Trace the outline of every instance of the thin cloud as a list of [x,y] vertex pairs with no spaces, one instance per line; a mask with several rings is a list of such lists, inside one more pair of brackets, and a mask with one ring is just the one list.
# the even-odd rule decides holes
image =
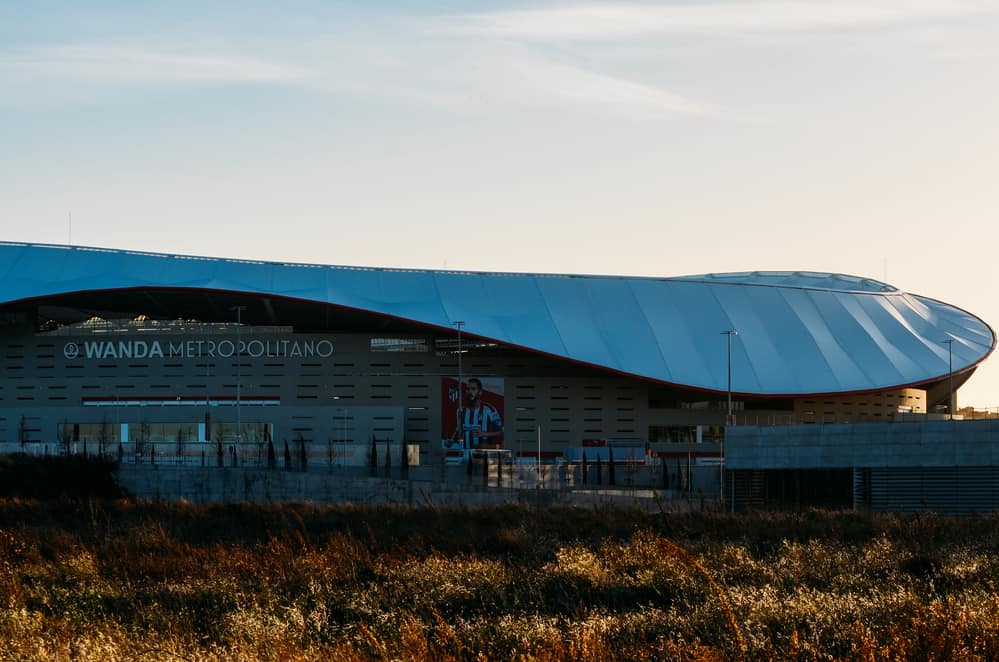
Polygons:
[[579,103],[633,117],[653,119],[666,114],[708,115],[720,114],[718,110],[708,105],[680,95],[672,94],[654,86],[589,70],[578,66],[553,61],[537,55],[527,54],[518,60],[506,60],[499,75],[506,79],[513,90],[520,90],[522,103]]
[[0,57],[0,67],[12,71],[34,75],[83,81],[114,83],[202,83],[215,82],[280,84],[305,80],[315,75],[315,71],[257,58],[240,56],[190,55],[111,45],[60,45],[27,49]]
[[678,32],[775,31],[794,31],[839,28],[880,26],[942,19],[967,17],[997,11],[981,3],[958,0],[914,0],[903,2],[791,2],[787,1],[672,4],[665,6],[637,4],[588,4],[556,8],[500,11],[453,16],[448,27],[456,32],[496,37],[544,40],[606,40]]
[[569,107],[636,119],[656,119],[668,114],[705,115],[719,114],[718,109],[681,95],[673,94],[652,85],[592,70],[573,62],[569,58],[555,59],[528,47],[499,40],[452,39],[448,41],[436,40],[419,45],[411,43],[385,46],[376,54],[369,53],[370,46],[340,42],[326,50],[317,49],[315,60],[324,62],[322,76],[314,82],[331,91],[382,98],[462,114],[474,114],[508,108],[560,110]]
[[389,27],[305,42],[286,40],[245,44],[240,52],[199,53],[195,48],[183,53],[159,44],[142,47],[118,43],[67,44],[25,48],[0,55],[0,77],[10,83],[30,81],[36,95],[39,81],[82,83],[97,91],[113,86],[201,84],[254,84],[289,85],[317,92],[469,115],[495,112],[500,109],[583,110],[630,119],[659,119],[669,115],[718,115],[718,108],[619,74],[595,70],[569,56],[554,57],[526,44],[442,32],[440,21],[395,21]]

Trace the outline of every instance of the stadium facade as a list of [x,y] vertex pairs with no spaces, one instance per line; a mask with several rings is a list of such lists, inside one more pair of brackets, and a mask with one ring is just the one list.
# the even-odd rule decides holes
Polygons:
[[[582,446],[591,448],[591,460],[617,445],[642,455],[715,454],[731,401],[735,424],[854,422],[947,412],[952,394],[994,349],[997,337],[985,322],[964,310],[869,279],[826,273],[760,272],[663,278],[382,269],[248,261],[65,246],[0,243],[0,346],[4,352],[0,388],[0,445],[9,452],[80,447],[196,456],[221,441],[233,455],[258,453],[266,441],[287,442],[312,457],[362,465],[372,438],[406,445],[411,463],[436,463],[466,447],[499,448],[526,454],[567,457]],[[485,414],[459,417],[474,404]]]

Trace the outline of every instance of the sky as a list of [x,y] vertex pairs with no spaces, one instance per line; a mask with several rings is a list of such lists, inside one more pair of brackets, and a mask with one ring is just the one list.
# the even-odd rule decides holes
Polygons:
[[[995,327],[999,324],[996,269],[999,222],[999,0],[576,2],[61,2],[0,0],[0,240],[82,245],[294,262],[471,270],[654,275],[661,276],[760,270],[826,271],[870,277],[965,308]],[[992,357],[960,392],[960,404],[999,407],[999,358]]]

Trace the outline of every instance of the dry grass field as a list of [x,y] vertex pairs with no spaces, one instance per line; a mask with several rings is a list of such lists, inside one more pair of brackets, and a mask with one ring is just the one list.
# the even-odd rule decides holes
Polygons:
[[15,660],[444,660],[771,659],[942,660],[999,659],[999,517],[957,518],[822,512],[734,515],[701,513],[651,516],[636,512],[509,508],[474,510],[284,506],[214,506],[143,504],[122,500],[29,500],[10,498],[0,501],[0,658]]

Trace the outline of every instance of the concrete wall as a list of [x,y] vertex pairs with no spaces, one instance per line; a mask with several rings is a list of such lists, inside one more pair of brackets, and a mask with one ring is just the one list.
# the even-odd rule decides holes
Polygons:
[[[731,427],[726,430],[725,465],[736,485],[736,508],[755,507],[770,500],[774,486],[782,486],[784,506],[801,507],[806,495],[815,502],[817,485],[823,484],[830,494],[851,493],[854,507],[890,511],[932,511],[960,514],[992,511],[999,508],[999,420],[953,421],[926,420],[909,422],[779,426],[775,427]],[[828,484],[828,476],[841,469],[849,469],[847,483]]]
[[331,504],[391,504],[421,506],[450,506],[473,507],[518,504],[537,506],[566,505],[597,508],[618,507],[637,508],[651,512],[683,510],[715,507],[715,500],[707,497],[688,497],[672,490],[630,489],[570,490],[489,488],[474,484],[436,482],[428,480],[400,480],[339,475],[322,472],[296,472],[233,468],[202,468],[121,464],[116,475],[119,484],[131,494],[140,499],[185,500],[195,503],[208,503],[304,501]]
[[966,466],[971,467],[999,466],[999,420],[978,420],[974,421],[934,421],[757,427],[731,427],[726,430],[725,461],[727,470],[794,469],[936,467]]
[[859,395],[812,397],[801,398],[794,401],[794,413],[797,420],[805,424],[867,421],[878,422],[897,419],[900,412],[915,413],[926,413],[926,391],[922,389],[907,388],[889,391]]

